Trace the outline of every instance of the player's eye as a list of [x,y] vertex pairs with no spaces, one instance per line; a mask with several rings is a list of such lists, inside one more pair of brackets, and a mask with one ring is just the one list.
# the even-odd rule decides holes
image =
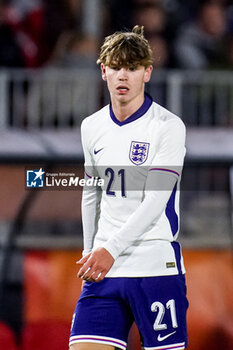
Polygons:
[[129,70],[132,71],[136,71],[137,69],[137,67],[129,67]]

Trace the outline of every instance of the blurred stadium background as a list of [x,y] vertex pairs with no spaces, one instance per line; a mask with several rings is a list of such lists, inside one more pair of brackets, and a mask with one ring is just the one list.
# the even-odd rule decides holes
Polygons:
[[[26,169],[42,169],[49,172],[74,171],[82,176],[83,158],[80,140],[80,124],[82,119],[108,102],[108,95],[95,62],[102,39],[113,31],[129,28],[136,24],[143,25],[154,52],[155,68],[148,89],[154,100],[181,116],[187,127],[187,150],[181,195],[182,217],[180,239],[184,249],[190,305],[188,316],[189,338],[189,350],[229,350],[233,348],[233,269],[232,258],[233,236],[233,6],[231,1],[223,0],[210,1],[178,0],[101,0],[0,0],[0,233],[0,349],[17,350],[67,350],[69,331],[73,310],[80,292],[80,282],[76,277],[76,260],[80,257],[82,246],[82,235],[80,205],[81,190],[26,190]],[[139,337],[135,325],[130,333],[128,350],[140,350]]]

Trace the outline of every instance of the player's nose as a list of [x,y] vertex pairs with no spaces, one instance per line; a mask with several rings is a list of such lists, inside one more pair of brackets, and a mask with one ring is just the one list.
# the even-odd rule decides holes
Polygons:
[[119,80],[127,80],[128,78],[128,72],[126,68],[122,67],[118,72],[118,76]]

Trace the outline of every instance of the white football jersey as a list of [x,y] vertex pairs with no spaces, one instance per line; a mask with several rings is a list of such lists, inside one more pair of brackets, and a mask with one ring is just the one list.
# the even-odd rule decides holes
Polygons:
[[92,188],[83,191],[83,201],[82,205],[83,215],[84,245],[84,255],[96,247],[104,247],[114,256],[115,262],[106,277],[136,277],[166,275],[171,275],[185,272],[179,245],[175,243],[179,232],[179,186],[185,151],[185,127],[180,118],[154,102],[149,96],[145,94],[145,100],[142,106],[132,115],[123,122],[117,120],[110,105],[106,106],[84,120],[81,127],[82,141],[85,159],[85,171],[87,177],[99,177],[104,180],[104,185],[100,191]]

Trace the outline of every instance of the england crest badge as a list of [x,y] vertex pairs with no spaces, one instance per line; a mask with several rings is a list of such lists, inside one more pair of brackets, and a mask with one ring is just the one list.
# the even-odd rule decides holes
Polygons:
[[144,163],[147,159],[149,151],[149,143],[134,141],[132,141],[131,144],[130,150],[129,157],[132,163],[136,164],[134,165],[139,165]]

